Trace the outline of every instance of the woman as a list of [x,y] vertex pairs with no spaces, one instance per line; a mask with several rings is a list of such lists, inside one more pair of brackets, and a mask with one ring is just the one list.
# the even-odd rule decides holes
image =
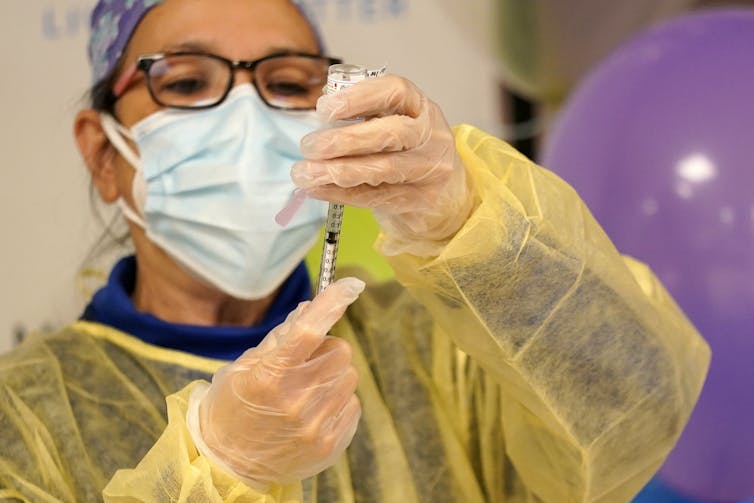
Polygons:
[[[645,266],[619,255],[571,189],[503,143],[467,125],[450,131],[438,107],[407,80],[393,76],[368,81],[316,102],[331,59],[321,55],[317,35],[301,11],[288,0],[101,0],[95,9],[90,50],[95,79],[92,108],[79,112],[74,126],[77,143],[102,200],[122,206],[136,253],[115,266],[108,285],[96,294],[80,322],[28,342],[2,360],[0,496],[25,501],[359,501],[627,501],[650,478],[676,440],[700,391],[710,354],[705,344]],[[394,267],[399,282],[368,286],[353,277],[338,281],[309,303],[310,285],[301,261],[324,217],[324,200],[372,208],[383,230],[378,245]],[[311,197],[284,230],[271,221],[297,185]],[[371,120],[318,130],[317,116],[328,121],[367,116]]]

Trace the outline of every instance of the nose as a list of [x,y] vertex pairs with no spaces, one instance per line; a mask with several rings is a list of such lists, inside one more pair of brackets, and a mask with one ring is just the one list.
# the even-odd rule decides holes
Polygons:
[[242,68],[234,68],[234,87],[243,84],[253,84],[253,70]]

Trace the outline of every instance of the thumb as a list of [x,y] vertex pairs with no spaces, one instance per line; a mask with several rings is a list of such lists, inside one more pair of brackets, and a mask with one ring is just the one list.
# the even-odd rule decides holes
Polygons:
[[277,356],[296,363],[304,363],[322,342],[331,328],[343,315],[347,307],[356,300],[365,287],[365,283],[358,279],[349,277],[338,280],[329,286],[302,309],[299,315],[290,321],[291,325],[279,338],[277,346]]

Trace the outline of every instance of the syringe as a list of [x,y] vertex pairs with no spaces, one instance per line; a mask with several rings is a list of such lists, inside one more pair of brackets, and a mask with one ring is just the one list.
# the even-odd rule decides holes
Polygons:
[[[317,293],[322,292],[334,279],[344,208],[343,204],[329,202],[318,282]],[[345,64],[336,64],[329,68],[327,84],[325,88],[325,94],[333,94],[341,90],[367,78],[368,74],[367,68],[359,65]]]
[[320,268],[317,293],[321,293],[334,279],[342,221],[344,210],[344,205],[336,203],[330,203],[328,209]]

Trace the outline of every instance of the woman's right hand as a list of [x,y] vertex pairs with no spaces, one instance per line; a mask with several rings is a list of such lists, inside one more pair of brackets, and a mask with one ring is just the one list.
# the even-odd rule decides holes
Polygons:
[[256,347],[247,351],[233,363],[222,368],[214,375],[211,385],[198,392],[204,395],[191,398],[200,400],[198,416],[201,439],[197,444],[201,452],[261,490],[273,483],[288,483],[305,479],[333,465],[353,439],[361,413],[360,403],[355,393],[359,376],[351,363],[351,348],[344,340],[325,335],[363,291],[364,283],[356,278],[345,278],[334,283],[310,302],[303,302]]

